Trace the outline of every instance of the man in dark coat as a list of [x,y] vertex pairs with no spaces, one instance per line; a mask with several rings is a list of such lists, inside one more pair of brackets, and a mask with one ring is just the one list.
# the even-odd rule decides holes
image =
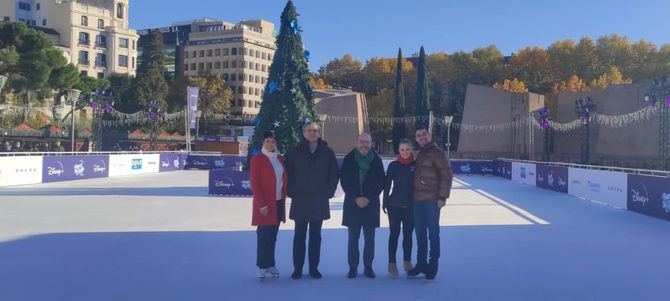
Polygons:
[[384,190],[385,178],[382,160],[371,148],[371,136],[365,133],[360,135],[357,140],[357,147],[344,158],[340,175],[342,187],[345,193],[345,197],[343,209],[343,225],[348,227],[348,248],[349,278],[354,278],[358,275],[360,233],[363,229],[365,245],[363,254],[364,268],[364,274],[371,279],[376,277],[372,267],[374,255],[375,228],[380,227],[380,193]]
[[[411,276],[416,276],[423,273],[429,281],[436,277],[440,252],[439,222],[441,209],[445,206],[451,190],[453,175],[447,154],[433,142],[427,129],[419,126],[415,131],[415,138],[421,148],[415,161],[416,165],[413,187],[415,232],[417,237],[417,266],[407,274]],[[429,239],[430,241],[430,262],[427,261]]]
[[291,199],[291,203],[289,217],[295,221],[295,229],[293,245],[293,251],[294,271],[291,278],[298,279],[302,278],[302,269],[305,261],[306,237],[308,226],[309,228],[309,274],[312,278],[319,279],[323,275],[317,270],[320,259],[321,231],[323,221],[330,218],[329,200],[334,196],[339,180],[339,171],[334,151],[329,147],[325,141],[321,140],[319,132],[320,128],[317,123],[308,123],[303,128],[304,139],[294,149],[287,153],[285,161],[288,175],[288,195]]

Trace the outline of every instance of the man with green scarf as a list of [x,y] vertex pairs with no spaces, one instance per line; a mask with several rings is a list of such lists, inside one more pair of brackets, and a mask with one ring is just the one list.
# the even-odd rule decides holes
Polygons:
[[376,278],[375,271],[371,268],[374,256],[375,229],[380,226],[380,195],[384,188],[385,176],[381,158],[371,149],[372,141],[370,134],[364,133],[357,136],[357,147],[345,157],[340,172],[340,182],[345,194],[343,210],[343,225],[348,227],[348,255],[349,271],[347,277],[352,278],[357,277],[360,256],[359,245],[360,234],[362,229],[364,236],[364,249],[363,253],[364,273],[368,278]]

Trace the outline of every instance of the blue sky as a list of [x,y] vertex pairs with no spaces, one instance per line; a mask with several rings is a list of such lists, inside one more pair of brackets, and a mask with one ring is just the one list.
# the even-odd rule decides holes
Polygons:
[[[363,61],[372,57],[394,57],[399,46],[407,56],[417,52],[420,46],[424,45],[428,53],[439,52],[469,51],[475,48],[494,44],[506,55],[527,46],[545,47],[559,39],[578,39],[585,35],[595,39],[599,36],[614,33],[627,36],[634,41],[644,39],[657,45],[670,44],[670,0],[506,0],[502,1],[474,0],[294,0],[303,30],[303,42],[312,55],[310,69],[315,70],[332,59],[349,53]],[[135,0],[130,3],[131,27],[137,29],[166,26],[176,21],[207,17],[234,22],[245,19],[265,19],[275,23],[278,28],[280,15],[286,0],[255,0],[233,1],[209,0]]]

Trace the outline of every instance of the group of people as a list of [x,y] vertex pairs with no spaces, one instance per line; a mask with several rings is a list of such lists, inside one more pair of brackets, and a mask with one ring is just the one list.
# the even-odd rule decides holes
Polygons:
[[50,142],[23,142],[19,140],[5,140],[0,143],[0,151],[5,152],[65,152],[64,147],[62,146],[60,141]]
[[[330,219],[330,199],[334,197],[339,182],[345,193],[342,224],[348,228],[348,278],[357,278],[360,258],[359,242],[362,231],[364,240],[363,255],[364,275],[369,278],[376,278],[373,266],[375,247],[375,231],[380,225],[382,211],[388,216],[390,231],[388,246],[388,273],[394,277],[399,275],[396,259],[399,238],[402,231],[403,267],[408,276],[415,277],[423,274],[428,279],[434,279],[437,275],[440,252],[439,220],[441,208],[445,206],[450,194],[453,175],[446,153],[431,141],[429,131],[421,126],[415,130],[415,140],[421,146],[415,159],[412,150],[412,143],[408,140],[400,141],[398,158],[390,164],[385,172],[382,160],[372,148],[372,140],[369,134],[363,133],[357,137],[356,146],[344,159],[340,169],[333,150],[320,137],[320,126],[316,123],[308,123],[303,128],[304,139],[284,156],[279,155],[275,132],[264,132],[262,151],[251,159],[250,178],[253,195],[252,225],[257,226],[257,277],[261,279],[280,277],[275,260],[275,249],[279,225],[286,220],[286,197],[292,198],[288,217],[295,222],[293,245],[293,279],[302,279],[306,253],[308,258],[309,276],[318,280],[322,275],[318,268],[320,260],[322,221]],[[411,261],[413,231],[417,238],[417,251],[416,266]]]

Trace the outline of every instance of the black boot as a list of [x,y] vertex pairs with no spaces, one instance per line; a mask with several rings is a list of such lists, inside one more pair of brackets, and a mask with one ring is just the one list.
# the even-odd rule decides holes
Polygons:
[[372,279],[376,278],[376,274],[375,273],[371,267],[366,267],[364,270],[364,272],[365,276]]
[[408,276],[413,277],[415,277],[421,274],[425,274],[427,269],[427,263],[425,262],[418,262],[415,267],[411,270],[407,272]]
[[301,279],[302,275],[302,269],[298,269],[296,268],[292,274],[291,278],[298,280],[296,279]]
[[358,273],[359,272],[355,269],[350,269],[347,275],[347,278],[352,279],[357,277]]
[[319,272],[317,268],[310,268],[309,275],[314,279],[320,279],[322,278],[322,274]]
[[437,261],[431,261],[428,265],[426,273],[425,272],[427,281],[428,280],[432,280],[436,277],[438,269],[438,265]]

